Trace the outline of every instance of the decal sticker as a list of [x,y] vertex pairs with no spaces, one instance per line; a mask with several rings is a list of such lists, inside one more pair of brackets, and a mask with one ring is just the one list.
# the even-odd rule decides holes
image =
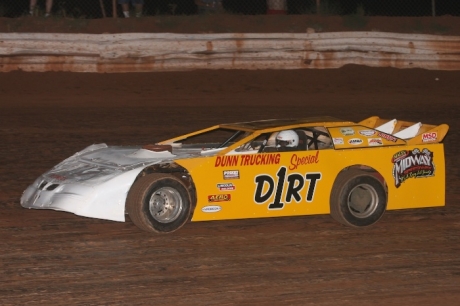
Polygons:
[[316,154],[312,154],[304,156],[298,156],[297,154],[293,154],[291,158],[291,165],[289,168],[289,170],[293,170],[297,169],[298,166],[316,163],[320,162],[319,161],[319,151],[316,151]]
[[397,138],[393,136],[382,132],[378,132],[377,135],[377,136],[382,138],[388,140],[388,141],[397,142]]
[[422,141],[425,142],[432,142],[437,140],[437,132],[432,132],[428,133],[423,133],[422,136]]
[[344,143],[344,139],[342,138],[333,138],[333,144],[336,145],[343,145]]
[[229,194],[218,194],[216,195],[208,195],[208,202],[216,202],[231,201],[231,195]]
[[378,146],[383,145],[382,139],[380,138],[369,138],[368,141],[369,146]]
[[349,144],[354,145],[361,145],[363,142],[363,140],[358,138],[351,138],[353,139],[349,139],[348,142]]
[[345,128],[340,128],[340,131],[343,135],[348,136],[354,135],[355,133],[353,129],[349,127],[343,127]]
[[394,155],[392,159],[393,164],[393,176],[395,181],[395,185],[398,189],[402,183],[411,178],[421,178],[434,176],[435,168],[433,160],[433,152],[432,152],[425,148],[421,151],[417,148],[411,151],[409,150],[403,150],[398,152]]
[[208,205],[210,206],[206,206],[201,209],[203,211],[201,212],[210,213],[215,213],[221,211],[221,206],[215,205]]
[[230,179],[240,179],[239,170],[226,170],[224,171],[223,172],[223,177],[225,180]]
[[[317,183],[322,177],[322,173],[306,173],[304,176],[297,173],[286,175],[287,170],[286,167],[281,167],[277,173],[277,179],[267,174],[255,176],[255,181],[256,187],[254,195],[254,200],[256,204],[263,204],[270,200],[274,194],[274,198],[268,206],[268,210],[278,210],[283,209],[284,205],[283,199],[287,203],[291,203],[292,199],[299,203],[302,201],[302,196],[304,196],[304,201],[309,202],[313,201]],[[308,187],[304,188],[307,182]],[[281,198],[284,193],[284,199]]]
[[238,155],[232,155],[228,156],[217,156],[215,163],[215,167],[230,167],[237,166],[239,157]]
[[220,156],[216,156],[215,167],[230,167],[243,166],[266,165],[275,165],[279,164],[280,160],[280,154],[278,153],[276,154],[258,154],[240,155]]
[[277,154],[259,154],[241,155],[241,161],[240,166],[255,165],[275,165],[279,164],[281,155],[279,153]]
[[219,183],[218,185],[217,183],[217,188],[222,191],[231,191],[236,189],[235,185],[232,184],[234,183]]
[[360,134],[367,137],[373,136],[376,133],[375,130],[360,130],[359,133]]

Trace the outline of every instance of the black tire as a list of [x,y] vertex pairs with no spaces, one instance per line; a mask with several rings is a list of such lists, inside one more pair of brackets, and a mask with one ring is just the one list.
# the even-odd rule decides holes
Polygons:
[[330,195],[330,206],[331,216],[337,221],[345,225],[356,227],[368,226],[377,222],[385,212],[387,204],[387,193],[381,181],[375,176],[368,172],[357,169],[349,169],[340,173],[335,182]]
[[128,194],[126,202],[126,209],[129,216],[133,223],[141,229],[149,232],[164,233],[170,233],[182,227],[189,219],[191,212],[191,199],[186,186],[177,178],[172,175],[166,174],[151,174],[140,178],[133,185]]

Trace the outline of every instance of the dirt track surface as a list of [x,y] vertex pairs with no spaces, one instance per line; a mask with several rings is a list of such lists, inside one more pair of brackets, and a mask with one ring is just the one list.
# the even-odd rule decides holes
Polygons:
[[[342,305],[457,305],[460,298],[460,190],[458,153],[460,140],[459,105],[460,88],[458,84],[460,73],[416,70],[378,69],[349,66],[338,70],[257,71],[202,71],[178,73],[112,74],[30,73],[17,72],[0,74],[0,212],[0,305],[50,305],[55,304],[110,305]],[[438,124],[448,123],[450,130],[445,140],[447,176],[446,207],[388,212],[374,227],[354,229],[340,225],[327,216],[189,223],[177,232],[167,235],[152,235],[138,230],[131,222],[121,223],[85,218],[62,212],[27,210],[20,207],[19,200],[22,192],[35,178],[58,162],[90,144],[104,142],[113,145],[147,144],[216,123],[274,118],[317,116],[330,115],[356,121],[372,115]]]

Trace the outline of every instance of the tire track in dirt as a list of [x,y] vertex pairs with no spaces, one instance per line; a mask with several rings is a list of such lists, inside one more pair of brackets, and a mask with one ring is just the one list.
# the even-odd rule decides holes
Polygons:
[[[0,75],[0,132],[2,148],[0,158],[0,305],[59,304],[97,305],[101,304],[238,305],[245,304],[268,305],[389,305],[456,305],[460,296],[458,286],[460,279],[460,205],[459,163],[457,157],[459,139],[458,72],[443,72],[416,70],[374,69],[353,66],[333,71],[198,71],[191,73],[96,75],[58,73],[30,74],[17,72]],[[357,121],[372,115],[438,124],[447,122],[451,128],[445,140],[447,175],[447,207],[387,212],[376,225],[365,229],[354,229],[339,225],[328,216],[206,222],[186,224],[182,229],[169,235],[152,235],[139,230],[130,222],[122,223],[79,217],[63,212],[27,210],[20,207],[19,198],[23,190],[40,174],[61,160],[90,144],[101,142],[126,145],[150,143],[192,130],[224,122],[287,117],[306,117],[315,115],[331,115]]]

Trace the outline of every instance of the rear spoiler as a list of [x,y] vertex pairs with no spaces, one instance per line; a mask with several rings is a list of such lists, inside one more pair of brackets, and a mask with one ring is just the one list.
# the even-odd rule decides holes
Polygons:
[[449,129],[448,124],[432,125],[419,122],[415,122],[403,121],[395,119],[389,120],[381,118],[377,116],[373,116],[359,122],[359,124],[399,138],[405,140],[408,145],[424,144],[429,143],[439,143],[443,140]]

